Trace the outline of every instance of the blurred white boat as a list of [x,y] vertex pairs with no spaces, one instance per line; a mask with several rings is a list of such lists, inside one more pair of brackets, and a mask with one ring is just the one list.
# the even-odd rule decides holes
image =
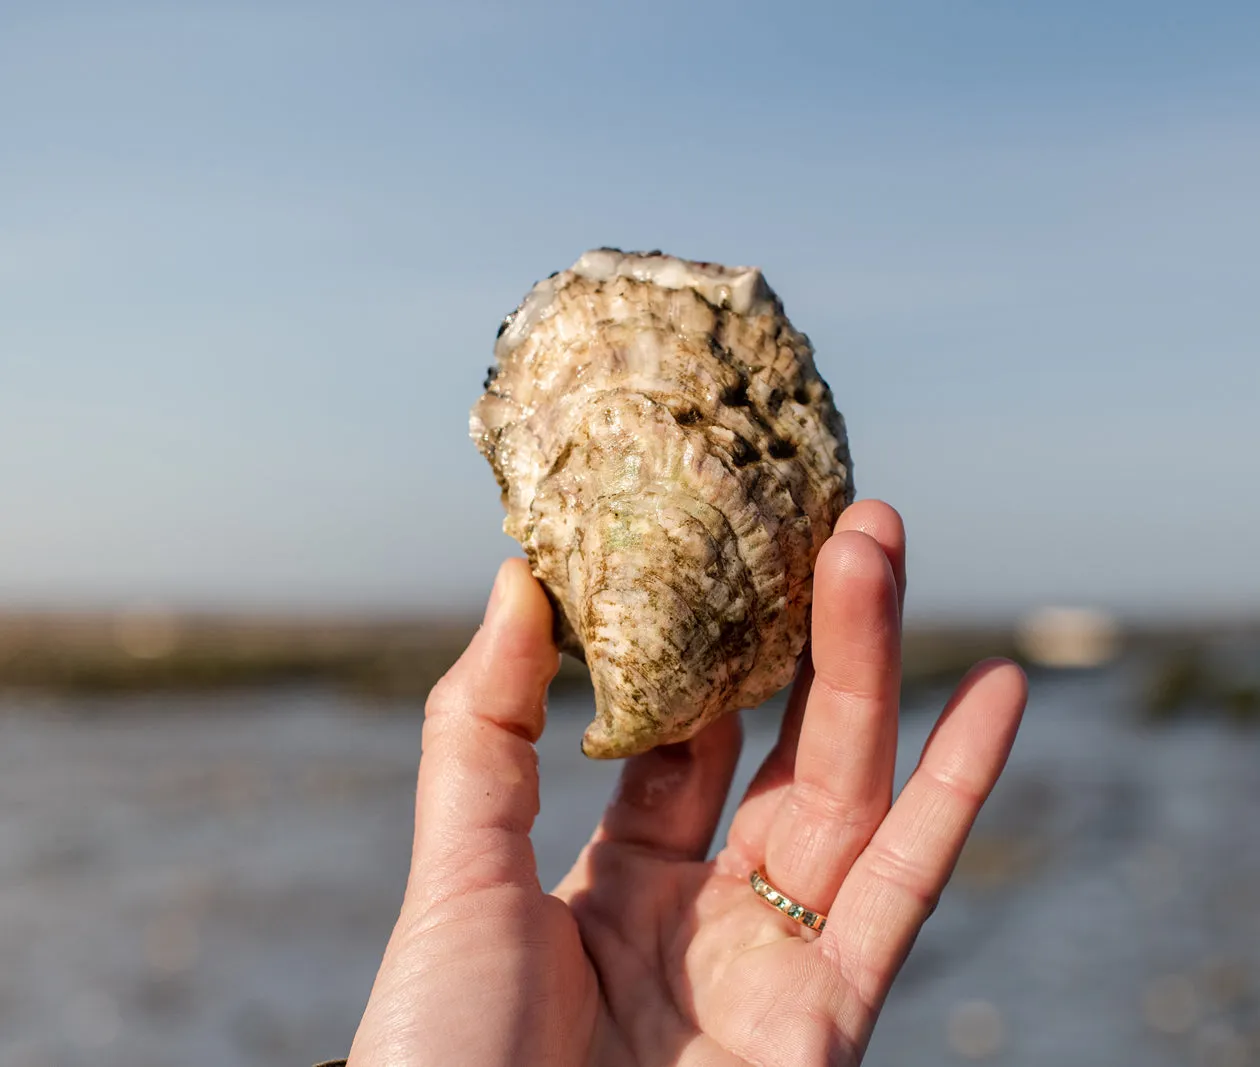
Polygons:
[[1120,652],[1121,630],[1117,619],[1108,613],[1094,609],[1077,607],[1044,607],[1025,616],[1018,624],[1015,635],[1018,651],[1032,663],[1043,667],[1080,669],[1098,667],[1113,661]]

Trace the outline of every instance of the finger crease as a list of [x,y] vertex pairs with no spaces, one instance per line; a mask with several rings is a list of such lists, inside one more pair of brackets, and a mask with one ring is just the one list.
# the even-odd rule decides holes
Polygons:
[[795,816],[813,816],[826,823],[837,824],[845,828],[865,829],[875,821],[869,810],[870,805],[855,802],[852,798],[842,797],[830,792],[823,786],[807,781],[798,781],[793,785],[790,802]]
[[870,874],[881,882],[911,898],[922,908],[929,912],[934,909],[939,898],[939,892],[929,888],[934,880],[928,870],[905,855],[886,847],[877,847],[868,855],[867,866]]
[[960,803],[965,809],[976,810],[982,805],[987,795],[987,791],[983,791],[963,781],[942,774],[932,774],[930,778],[933,786],[951,800]]
[[817,671],[813,683],[815,690],[811,690],[811,697],[819,687],[825,696],[845,709],[882,715],[888,703],[896,704],[894,697],[897,691],[898,673],[896,667],[891,667],[871,686],[861,686],[838,679],[822,671]]

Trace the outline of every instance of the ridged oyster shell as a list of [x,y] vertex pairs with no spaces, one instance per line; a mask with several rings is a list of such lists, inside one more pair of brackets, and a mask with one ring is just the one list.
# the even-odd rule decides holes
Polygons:
[[495,471],[507,513],[503,529],[519,541],[554,603],[560,647],[587,661],[595,688],[596,718],[584,734],[582,749],[589,757],[617,758],[688,738],[725,712],[757,705],[789,683],[808,634],[812,568],[818,552],[853,493],[845,425],[815,368],[810,341],[789,324],[780,302],[756,268],[730,268],[661,255],[598,249],[535,286],[501,328],[485,391],[471,412],[470,434]]

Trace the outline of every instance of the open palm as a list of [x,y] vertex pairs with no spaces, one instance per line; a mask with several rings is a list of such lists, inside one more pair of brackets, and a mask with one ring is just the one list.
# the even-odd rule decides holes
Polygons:
[[[867,501],[846,510],[816,564],[812,648],[791,697],[778,742],[755,777],[716,859],[706,860],[740,751],[739,718],[726,717],[686,744],[666,746],[627,761],[617,793],[573,870],[550,895],[539,887],[529,833],[539,805],[535,742],[543,726],[545,689],[557,666],[547,600],[522,562],[504,565],[479,635],[429,700],[419,781],[416,838],[405,901],[352,1050],[350,1064],[830,1065],[859,1063],[888,989],[948,878],[976,814],[1005,763],[1025,700],[1024,676],[1010,663],[986,663],[975,668],[948,703],[911,778],[893,804],[905,536],[898,515],[885,505]],[[759,866],[785,895],[830,917],[817,935],[777,912],[752,892],[748,874]]]

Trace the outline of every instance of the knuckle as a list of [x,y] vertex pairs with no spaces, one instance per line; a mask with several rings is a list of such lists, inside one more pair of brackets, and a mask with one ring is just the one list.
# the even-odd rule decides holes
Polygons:
[[840,677],[826,665],[819,667],[816,663],[813,686],[825,702],[848,713],[856,712],[874,718],[880,718],[887,713],[890,706],[895,707],[899,667],[874,656],[864,663],[860,663],[856,656],[851,656],[845,666],[845,677]]
[[940,887],[928,868],[905,853],[886,847],[876,847],[869,856],[869,870],[872,876],[901,895],[910,899],[916,907],[927,916],[935,910],[940,898]]
[[439,680],[430,691],[425,703],[425,718],[438,719],[456,712],[464,701],[463,687],[452,669]]
[[977,783],[969,781],[960,775],[946,771],[939,771],[931,775],[930,783],[932,788],[946,804],[951,804],[967,810],[979,810],[986,796],[986,791]]
[[862,805],[854,804],[853,799],[835,794],[821,784],[807,781],[799,781],[794,783],[790,797],[792,820],[799,822],[809,821],[822,823],[832,830],[865,827],[872,821]]

